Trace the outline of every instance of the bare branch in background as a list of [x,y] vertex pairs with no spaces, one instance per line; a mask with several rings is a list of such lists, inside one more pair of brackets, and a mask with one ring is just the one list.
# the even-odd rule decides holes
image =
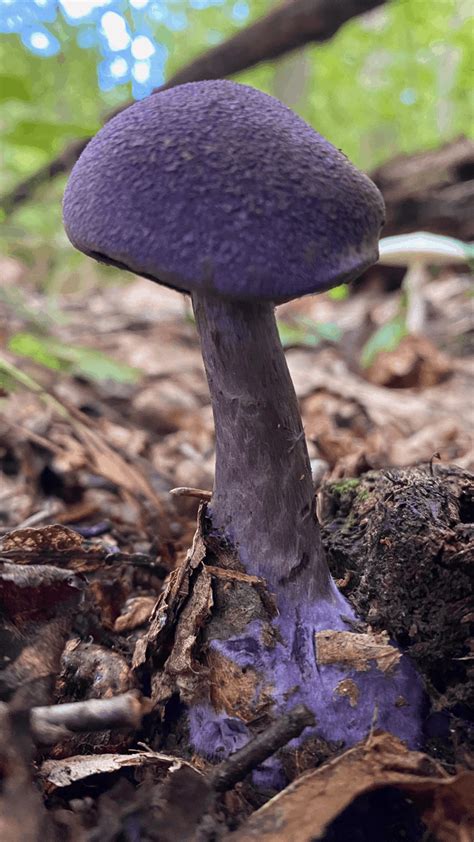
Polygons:
[[[287,0],[267,15],[192,61],[173,76],[158,91],[193,81],[222,78],[241,72],[261,62],[275,59],[308,43],[328,41],[348,20],[384,4],[386,0]],[[6,214],[12,213],[15,208],[31,198],[37,188],[57,176],[70,170],[91,138],[86,138],[72,141],[60,155],[19,184],[10,192],[0,198],[0,205]],[[133,103],[130,102],[109,114],[106,119],[110,119]]]

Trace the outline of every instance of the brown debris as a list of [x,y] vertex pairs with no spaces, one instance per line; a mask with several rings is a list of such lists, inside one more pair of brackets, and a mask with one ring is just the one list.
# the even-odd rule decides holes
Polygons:
[[356,707],[358,703],[360,692],[356,682],[351,679],[344,679],[340,681],[335,689],[335,694],[348,699],[351,707]]
[[[56,677],[60,668],[61,659],[71,622],[70,616],[47,622],[40,626],[32,626],[27,636],[22,635],[17,638],[12,634],[13,646],[11,656],[6,649],[1,653],[7,664],[0,674],[0,695],[3,700],[13,698],[15,706],[19,709],[48,703],[52,698]],[[20,653],[15,656],[18,647]]]
[[141,667],[149,656],[158,662],[168,638],[173,635],[175,623],[190,592],[192,578],[200,568],[206,553],[206,549],[200,527],[195,533],[191,549],[187,553],[185,561],[171,573],[155,606],[147,633],[137,641],[133,657],[132,664],[134,669]]
[[181,700],[185,703],[192,704],[202,692],[200,688],[202,683],[202,671],[194,657],[194,651],[199,633],[210,613],[213,602],[210,576],[204,566],[197,574],[187,602],[184,606],[177,620],[172,651],[166,661],[163,670],[155,675],[152,681],[152,697],[155,703],[161,703],[169,699],[174,693],[179,692]]
[[[259,676],[252,670],[247,668],[245,672],[231,661],[215,650],[210,650],[207,654],[206,661],[209,671],[208,679],[210,690],[210,696],[213,707],[217,711],[226,711],[229,716],[237,716],[245,722],[253,720],[255,716],[255,700],[258,688],[260,699],[265,696],[265,692],[259,688]],[[268,694],[267,704],[271,696]],[[265,701],[261,704],[265,708]]]
[[81,537],[71,529],[54,524],[40,528],[25,528],[11,531],[2,541],[2,553],[21,550],[24,554],[33,553],[37,555],[56,553],[73,550],[82,546],[83,542]]
[[339,757],[313,772],[308,772],[262,807],[234,834],[225,837],[225,842],[312,842],[323,837],[331,822],[359,796],[385,786],[397,787],[418,804],[424,820],[440,842],[469,842],[474,831],[474,815],[472,804],[473,773],[463,772],[456,776],[448,776],[439,765],[420,752],[411,752],[396,738],[383,732],[375,732],[365,743],[360,743]]
[[32,765],[33,747],[29,734],[27,717],[17,713],[12,713],[4,703],[0,703],[0,766],[2,781],[0,797],[0,837],[3,842],[53,842],[55,835],[38,789],[33,780],[33,769]]
[[130,631],[145,625],[150,619],[156,603],[156,598],[149,596],[140,596],[132,598],[125,603],[122,614],[115,620],[114,626],[114,630],[119,633]]
[[120,729],[124,728],[136,730],[140,726],[143,716],[151,710],[149,701],[142,699],[138,693],[133,692],[101,700],[91,699],[87,701],[33,708],[30,715],[31,719],[30,724],[33,738],[37,743],[48,745],[71,737],[73,732],[105,731],[111,729]]
[[1,611],[0,628],[2,632],[2,669],[0,673],[0,697],[7,700],[14,694],[16,706],[26,706],[49,703],[65,644],[84,590],[84,582],[76,574],[47,565],[18,565],[7,563],[0,564],[0,605]]
[[395,351],[381,351],[377,356],[376,360],[366,371],[367,379],[374,384],[391,388],[427,388],[443,382],[453,371],[452,365],[448,357],[437,349],[432,342],[424,337],[411,335],[404,337]]
[[127,692],[135,688],[135,679],[127,661],[119,652],[115,652],[93,643],[83,642],[77,639],[72,639],[67,643],[63,656],[57,689],[58,697],[62,701],[77,700],[82,698],[97,699],[110,699],[118,694]]
[[330,630],[315,632],[315,646],[317,663],[321,665],[332,664],[348,665],[358,671],[368,671],[371,666],[374,661],[381,672],[388,672],[396,666],[400,659],[401,653],[394,646],[390,645],[388,634],[384,633],[358,633]]
[[44,783],[48,792],[61,788],[97,775],[107,775],[125,769],[144,769],[148,767],[155,767],[163,773],[174,766],[187,765],[194,769],[187,761],[178,759],[172,756],[148,750],[125,754],[116,754],[110,753],[91,756],[72,756],[58,760],[47,760],[42,763],[39,772],[40,778]]

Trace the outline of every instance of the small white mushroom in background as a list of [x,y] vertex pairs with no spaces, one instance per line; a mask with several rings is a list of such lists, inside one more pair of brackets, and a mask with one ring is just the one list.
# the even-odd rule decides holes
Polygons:
[[474,244],[463,242],[453,238],[422,231],[383,238],[379,241],[379,264],[390,266],[408,267],[402,285],[407,297],[406,326],[409,333],[414,334],[421,333],[424,325],[426,305],[423,293],[423,286],[429,277],[428,266],[439,267],[450,265],[464,264],[474,261]]

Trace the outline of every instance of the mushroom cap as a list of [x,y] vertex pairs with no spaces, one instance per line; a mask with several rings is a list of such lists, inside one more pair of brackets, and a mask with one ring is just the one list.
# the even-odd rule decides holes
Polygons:
[[414,263],[426,265],[440,266],[466,263],[474,258],[474,251],[472,245],[447,236],[434,234],[430,232],[420,231],[382,238],[379,243],[379,263],[383,265],[404,267]]
[[71,242],[80,250],[101,261],[116,265],[182,291],[215,293],[227,297],[281,301],[317,292],[352,279],[377,260],[379,231],[384,219],[383,199],[374,184],[339,151],[278,100],[253,88],[227,80],[190,83],[160,92],[134,104],[108,122],[90,142],[73,169],[64,196],[64,223]]

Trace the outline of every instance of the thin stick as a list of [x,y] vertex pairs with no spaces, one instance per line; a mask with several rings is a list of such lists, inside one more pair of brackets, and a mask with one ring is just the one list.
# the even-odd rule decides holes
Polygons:
[[31,710],[31,730],[35,742],[45,745],[50,745],[76,732],[100,731],[121,728],[137,729],[140,725],[143,716],[149,712],[151,708],[150,700],[142,698],[138,692],[133,691],[108,699],[92,699],[82,702],[61,704],[52,706],[36,707]]
[[168,493],[175,497],[187,496],[196,498],[205,501],[210,501],[212,497],[212,492],[205,490],[197,488],[187,487],[177,487],[170,490]]
[[299,736],[306,727],[314,726],[315,722],[313,714],[303,705],[298,705],[289,712],[283,715],[265,731],[258,735],[216,767],[210,775],[210,782],[215,791],[222,792],[229,790],[260,764],[291,740]]

